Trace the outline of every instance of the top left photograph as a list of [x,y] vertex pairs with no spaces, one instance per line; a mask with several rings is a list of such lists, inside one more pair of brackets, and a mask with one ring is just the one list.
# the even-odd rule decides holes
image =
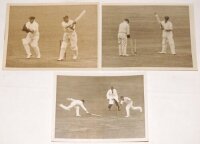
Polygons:
[[27,4],[8,4],[7,9],[7,14],[5,35],[4,54],[4,60],[3,69],[22,69],[26,68],[31,69],[31,68],[35,69],[40,68],[48,69],[61,68],[61,69],[68,68],[97,68],[98,38],[98,3],[70,3],[68,4],[62,4],[56,5],[33,4],[35,5]]

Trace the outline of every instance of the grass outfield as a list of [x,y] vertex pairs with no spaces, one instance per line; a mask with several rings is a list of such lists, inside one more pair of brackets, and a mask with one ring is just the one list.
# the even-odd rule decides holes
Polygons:
[[[103,67],[182,67],[189,68],[193,67],[191,49],[190,31],[189,14],[189,10],[187,6],[132,6],[103,6],[103,24],[102,28],[103,42],[103,50],[102,55],[103,53],[102,63]],[[130,22],[131,34],[132,39],[136,39],[137,43],[137,55],[128,57],[118,57],[118,48],[117,37],[118,27],[120,23],[124,18],[129,18]],[[176,48],[176,56],[171,55],[168,47],[168,54],[157,54],[161,49],[161,40],[162,42],[161,34],[162,34],[158,24],[154,16],[154,12],[157,12],[162,19],[164,15],[168,15],[173,24],[174,30],[174,37]],[[130,55],[130,44],[128,41],[128,52]]]
[[[111,139],[124,138],[144,138],[145,130],[143,125],[144,121],[143,115],[139,114],[141,113],[137,111],[131,111],[131,117],[127,118],[125,118],[123,114],[122,116],[123,111],[118,113],[115,109],[111,111],[107,111],[107,114],[103,113],[102,117],[89,116],[85,114],[82,114],[82,117],[77,117],[73,116],[69,118],[67,114],[62,117],[56,121],[57,128],[55,137],[58,138],[66,138],[81,139],[79,138],[86,139],[106,139],[113,138]],[[62,110],[66,113],[68,113],[68,111]],[[74,111],[75,114],[75,110],[71,110]]]
[[[23,68],[35,68],[39,67],[48,68],[93,68],[97,67],[97,7],[94,5],[69,6],[65,5],[56,6],[14,6],[10,8],[9,25],[7,52],[6,67]],[[62,62],[57,61],[59,55],[60,45],[60,41],[63,35],[63,30],[61,24],[63,16],[68,15],[71,19],[75,19],[80,13],[84,9],[86,10],[86,14],[77,22],[76,29],[77,34],[78,38],[79,56],[78,60],[74,61],[72,59],[71,49],[69,47],[67,50],[67,60]],[[25,59],[26,55],[25,51],[23,47],[21,39],[25,37],[27,34],[21,31],[22,27],[27,21],[29,16],[35,16],[36,20],[39,24],[40,37],[39,44],[40,50],[42,55],[41,59],[34,59],[34,57],[29,60]],[[32,54],[34,55],[34,51]],[[87,23],[90,22],[90,24]]]
[[7,67],[18,68],[95,68],[97,65],[95,61],[96,61],[96,57],[93,57],[87,58],[79,55],[78,59],[73,61],[72,56],[67,57],[64,61],[57,61],[58,57],[54,56],[55,57],[45,57],[43,56],[39,59],[33,57],[30,59],[28,59],[20,57],[14,56],[10,56],[8,61],[7,62]]

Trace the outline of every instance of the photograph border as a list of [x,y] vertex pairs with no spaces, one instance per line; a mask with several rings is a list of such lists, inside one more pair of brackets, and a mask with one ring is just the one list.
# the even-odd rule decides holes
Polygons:
[[[79,1],[75,2],[57,3],[7,3],[6,8],[6,16],[5,23],[4,40],[3,53],[2,70],[11,70],[9,71],[16,70],[24,70],[28,71],[39,70],[69,70],[73,71],[74,70],[95,70],[101,68],[101,66],[99,56],[100,52],[99,54],[100,44],[99,45],[100,37],[100,30],[99,32],[100,26],[100,14],[99,16],[100,10],[100,3],[96,2],[86,2]],[[6,66],[7,56],[7,51],[9,28],[9,23],[10,7],[13,6],[55,6],[53,5],[57,6],[70,5],[93,5],[97,6],[97,19],[96,17],[97,23],[97,46],[96,53],[97,51],[96,58],[96,67],[88,68],[76,68],[70,67],[62,68],[55,68],[41,67],[43,68],[35,67],[31,67],[27,68],[25,67],[21,68],[15,67],[8,67]]]
[[[53,111],[52,120],[52,124],[51,141],[54,142],[147,142],[149,141],[148,124],[148,108],[147,91],[147,76],[145,72],[137,72],[126,74],[117,74],[106,73],[102,74],[98,73],[86,74],[82,75],[77,73],[77,74],[70,75],[63,72],[64,73],[59,72],[61,73],[56,73],[54,74],[53,95],[54,93],[53,98],[52,107]],[[92,76],[99,77],[110,77],[129,76],[143,76],[144,88],[144,103],[145,121],[145,138],[128,138],[110,139],[75,139],[59,138],[55,138],[55,131],[56,113],[56,106],[57,82],[57,78],[58,76],[75,77],[94,77]]]
[[[141,3],[127,2],[123,3],[117,2],[103,2],[101,6],[102,6],[102,10],[104,6],[188,6],[189,8],[189,14],[190,32],[190,39],[191,49],[192,61],[193,67],[104,67],[102,64],[102,70],[106,70],[104,71],[111,70],[143,70],[147,71],[151,70],[160,71],[198,71],[197,57],[196,48],[195,32],[194,17],[194,8],[193,3]],[[102,55],[102,60],[101,64],[103,61],[103,52]],[[103,44],[102,46],[102,52],[103,50]],[[102,14],[102,18],[103,20],[103,16]],[[102,40],[103,42],[103,37]],[[103,13],[103,10],[102,11]]]

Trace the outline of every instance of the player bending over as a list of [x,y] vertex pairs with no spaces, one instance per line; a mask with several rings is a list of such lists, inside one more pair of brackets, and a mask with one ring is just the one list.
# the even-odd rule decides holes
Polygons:
[[114,104],[118,107],[118,111],[120,111],[119,101],[118,96],[116,88],[115,90],[113,86],[111,86],[111,87],[107,92],[106,96],[108,100],[109,103],[108,108],[110,111],[112,106],[114,103],[116,103]]
[[133,106],[133,101],[128,97],[121,96],[120,99],[121,100],[120,104],[121,104],[125,103],[126,105],[126,113],[127,113],[125,117],[129,117],[130,115],[130,109],[135,110],[140,110],[138,111],[142,112],[142,107],[136,106],[138,107]]
[[66,51],[67,46],[70,44],[71,49],[73,53],[73,57],[72,57],[74,60],[77,59],[78,55],[77,37],[77,32],[76,34],[75,27],[76,21],[71,20],[68,16],[64,16],[63,18],[63,22],[61,24],[64,31],[62,43],[61,41],[60,53],[59,56],[58,61],[62,61],[64,58]]
[[124,19],[123,22],[120,23],[118,33],[118,38],[119,52],[119,56],[128,56],[127,51],[127,38],[130,38],[130,30],[129,21],[128,19]]
[[30,16],[32,17],[29,17],[29,21],[24,25],[22,31],[26,32],[27,33],[26,38],[23,38],[22,41],[24,47],[27,55],[26,59],[27,58],[31,58],[32,54],[31,53],[30,46],[34,49],[36,56],[36,58],[40,58],[41,57],[40,52],[39,45],[38,47],[39,35],[39,24],[35,21],[35,17],[34,16]]
[[89,114],[88,110],[85,108],[84,103],[86,101],[82,100],[78,100],[71,98],[67,98],[68,101],[72,101],[71,102],[68,106],[66,106],[62,104],[58,105],[64,109],[69,111],[70,110],[74,107],[76,111],[76,116],[79,117],[81,116],[79,110],[80,110],[80,106],[87,114]]
[[155,13],[156,20],[157,20],[161,27],[162,33],[162,48],[161,52],[158,53],[164,54],[166,53],[167,47],[167,43],[169,43],[169,46],[172,54],[175,55],[176,55],[175,49],[175,45],[173,37],[173,26],[171,21],[169,21],[169,16],[165,16],[163,21],[161,21],[157,13]]

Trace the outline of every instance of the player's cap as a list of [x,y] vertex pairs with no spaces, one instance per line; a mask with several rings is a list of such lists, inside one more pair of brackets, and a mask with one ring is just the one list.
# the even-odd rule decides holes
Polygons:
[[29,19],[33,19],[34,21],[35,17],[34,16],[30,16]]
[[168,19],[169,19],[169,16],[166,16],[163,18]]
[[129,18],[128,20],[127,18],[123,20],[127,21],[128,24],[129,22]]
[[64,18],[69,18],[67,15],[62,18],[66,19]]

